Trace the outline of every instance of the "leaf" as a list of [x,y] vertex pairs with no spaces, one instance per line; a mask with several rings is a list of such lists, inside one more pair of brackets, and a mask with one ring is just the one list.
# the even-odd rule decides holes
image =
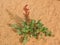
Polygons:
[[28,31],[25,27],[24,29],[23,27],[22,32],[27,33],[28,33],[29,29]]
[[45,34],[45,36],[51,36],[51,31],[47,31]]
[[38,37],[38,33],[34,34],[33,33],[33,37],[37,39]]
[[23,33],[19,30],[17,30],[17,33],[20,35]]
[[33,19],[30,23],[30,29],[33,29],[36,21],[34,20]]
[[25,45],[27,43],[28,39],[28,38],[29,37],[25,36],[23,41],[23,45]]
[[26,22],[23,22],[23,25],[22,32],[27,33],[28,33],[29,29],[29,27]]
[[11,24],[10,26],[15,29],[20,30],[22,29],[16,24]]
[[40,20],[38,20],[37,25],[37,26],[39,29],[43,27],[43,25]]
[[44,33],[46,33],[47,30],[48,32],[48,28],[44,27],[42,27],[41,31]]
[[15,29],[17,30],[17,32],[19,35],[22,34],[21,29],[17,24],[11,24],[10,26]]
[[36,33],[40,33],[41,31],[42,30],[38,29],[37,28]]
[[24,22],[22,23],[24,28],[25,27],[27,26],[27,22]]

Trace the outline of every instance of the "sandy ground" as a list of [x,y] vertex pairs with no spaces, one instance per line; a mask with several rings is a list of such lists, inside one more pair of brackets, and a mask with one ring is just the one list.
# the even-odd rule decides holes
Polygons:
[[32,41],[32,39],[26,44],[29,45],[60,45],[60,0],[0,0],[0,45],[23,45],[19,42],[19,38],[20,36],[11,29],[12,28],[7,25],[8,24],[12,22],[14,22],[14,21],[10,19],[8,12],[5,10],[7,9],[14,14],[16,14],[22,18],[23,18],[23,8],[26,3],[28,3],[28,4],[30,7],[30,18],[35,19],[36,20],[41,19],[41,20],[45,26],[49,28],[49,30],[51,30],[55,36],[53,37],[48,37],[43,40],[37,40],[33,39]]

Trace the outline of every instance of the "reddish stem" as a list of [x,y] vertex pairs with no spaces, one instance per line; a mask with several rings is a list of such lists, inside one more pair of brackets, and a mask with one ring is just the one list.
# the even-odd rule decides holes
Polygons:
[[29,10],[28,5],[26,4],[23,9],[24,10],[24,14],[23,12],[26,22],[30,22],[29,13],[30,13]]

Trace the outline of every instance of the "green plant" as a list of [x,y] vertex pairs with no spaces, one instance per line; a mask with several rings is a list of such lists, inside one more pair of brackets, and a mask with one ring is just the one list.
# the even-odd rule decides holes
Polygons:
[[[27,8],[28,5],[25,5],[23,9],[24,9],[24,17],[25,17],[25,20],[22,21],[20,21],[21,23],[17,23],[17,24],[10,24],[11,27],[14,29],[16,29],[17,32],[19,35],[22,35],[21,42],[23,42],[24,45],[29,40],[29,37],[34,37],[35,38],[38,39],[38,37],[40,34],[42,35],[43,33],[45,36],[51,36],[52,34],[51,34],[51,31],[48,30],[48,28],[45,27],[44,24],[42,24],[41,20],[36,21],[36,20],[32,19],[29,18],[29,9]],[[41,34],[42,33],[42,34]]]

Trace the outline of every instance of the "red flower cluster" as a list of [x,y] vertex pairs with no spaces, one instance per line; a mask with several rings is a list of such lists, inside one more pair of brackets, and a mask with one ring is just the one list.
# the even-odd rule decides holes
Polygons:
[[27,16],[29,15],[29,9],[27,4],[26,4],[23,9],[24,11],[24,15]]

